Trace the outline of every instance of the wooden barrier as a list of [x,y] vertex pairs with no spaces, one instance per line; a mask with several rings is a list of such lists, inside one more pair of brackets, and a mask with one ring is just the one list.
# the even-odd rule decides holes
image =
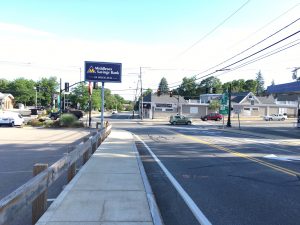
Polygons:
[[68,180],[74,177],[76,170],[76,166],[74,173],[74,168],[76,161],[82,157],[85,153],[90,151],[91,149],[96,150],[94,145],[97,147],[102,143],[98,144],[100,139],[110,133],[111,129],[111,126],[106,127],[108,128],[103,129],[96,133],[93,137],[89,137],[87,141],[80,144],[72,151],[67,154],[62,158],[49,167],[44,169],[36,169],[37,175],[7,196],[0,200],[0,225],[5,224],[10,221],[25,207],[33,203],[39,196],[47,191],[49,186],[51,186],[64,172],[68,170]]
[[[32,223],[33,225],[36,223],[46,210],[47,208],[47,200],[48,196],[47,194],[47,190],[46,190],[43,192],[33,201],[32,206]],[[48,164],[35,164],[33,168],[33,176],[35,176],[43,171],[48,168]]]

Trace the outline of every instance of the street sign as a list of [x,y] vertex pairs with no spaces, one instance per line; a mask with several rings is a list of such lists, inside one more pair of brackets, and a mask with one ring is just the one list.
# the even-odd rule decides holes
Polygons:
[[227,115],[228,113],[228,106],[226,105],[221,105],[219,111],[219,113],[223,115]]
[[223,93],[222,96],[221,101],[221,105],[227,105],[228,103],[228,93]]
[[85,81],[96,82],[110,82],[121,83],[122,68],[122,64],[120,63],[103,62],[85,61]]
[[241,105],[233,105],[233,109],[234,113],[239,114],[240,114],[243,108],[243,106]]

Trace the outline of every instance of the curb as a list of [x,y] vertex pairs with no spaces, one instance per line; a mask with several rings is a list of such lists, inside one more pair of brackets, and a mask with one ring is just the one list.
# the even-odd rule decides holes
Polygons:
[[[153,224],[156,225],[164,225],[160,212],[158,207],[153,193],[148,179],[138,151],[134,141],[133,147],[136,151],[136,157],[138,164],[139,168],[142,178],[146,193],[151,214],[151,216],[153,220]],[[133,136],[135,135],[133,134],[132,134]]]

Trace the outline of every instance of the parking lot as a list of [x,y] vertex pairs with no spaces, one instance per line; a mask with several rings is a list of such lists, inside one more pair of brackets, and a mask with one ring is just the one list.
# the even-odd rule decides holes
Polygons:
[[80,139],[88,134],[89,130],[79,129],[55,129],[33,128],[20,128],[0,127],[0,198],[2,198],[11,192],[32,177],[32,168],[35,163],[47,163],[50,165],[62,157],[64,153],[70,151],[71,146],[80,141]]

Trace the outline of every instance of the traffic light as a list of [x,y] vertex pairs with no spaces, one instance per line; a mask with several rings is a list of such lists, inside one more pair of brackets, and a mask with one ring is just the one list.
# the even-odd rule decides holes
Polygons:
[[65,92],[69,92],[69,82],[65,82]]
[[157,96],[160,96],[161,94],[161,90],[159,88],[157,91]]
[[169,93],[171,98],[172,96],[173,98],[173,92],[171,90]]

